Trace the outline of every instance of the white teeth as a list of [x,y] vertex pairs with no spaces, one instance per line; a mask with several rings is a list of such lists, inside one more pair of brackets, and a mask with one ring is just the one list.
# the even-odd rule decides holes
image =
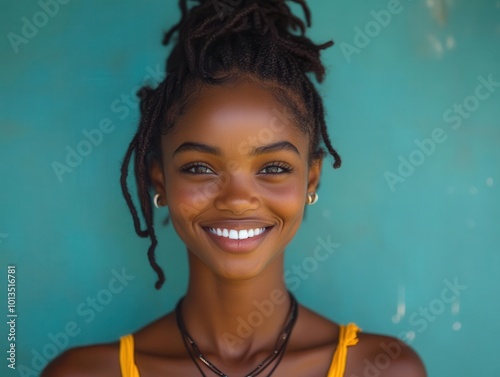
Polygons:
[[238,232],[236,230],[232,229],[230,230],[229,231],[229,238],[232,239],[238,239]]
[[257,236],[261,234],[265,231],[265,228],[245,229],[240,230],[220,228],[209,228],[210,232],[219,236],[231,239],[244,239],[251,238]]

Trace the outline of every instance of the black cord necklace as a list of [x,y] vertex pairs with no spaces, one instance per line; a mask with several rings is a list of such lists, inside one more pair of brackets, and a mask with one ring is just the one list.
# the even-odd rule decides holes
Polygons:
[[[244,376],[249,377],[253,377],[257,376],[261,373],[275,361],[277,362],[266,377],[270,377],[281,361],[286,349],[292,331],[298,316],[298,304],[291,292],[288,292],[291,300],[289,315],[284,327],[278,338],[273,352],[269,355],[255,368]],[[221,377],[229,377],[207,359],[201,352],[193,339],[187,331],[183,320],[181,306],[184,298],[180,298],[175,310],[176,314],[177,324],[187,351],[191,358],[203,377],[206,377],[196,359],[197,359],[207,367],[215,374]]]

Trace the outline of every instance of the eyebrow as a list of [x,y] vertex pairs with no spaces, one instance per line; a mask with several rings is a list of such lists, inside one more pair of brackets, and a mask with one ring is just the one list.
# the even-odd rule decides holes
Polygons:
[[196,151],[204,153],[211,154],[217,156],[222,156],[222,152],[219,148],[207,145],[207,144],[200,143],[194,142],[186,142],[182,144],[181,144],[174,152],[172,156],[174,156],[179,153],[189,151]]
[[[255,148],[250,151],[249,156],[253,157],[264,154],[269,153],[285,150],[291,151],[295,153],[300,156],[299,150],[291,143],[287,141],[278,141],[278,142],[262,146]],[[184,152],[191,151],[195,151],[214,155],[219,157],[223,155],[222,151],[220,148],[201,143],[195,142],[186,142],[182,144],[174,151],[172,156]]]
[[286,150],[291,151],[299,155],[300,157],[300,154],[297,148],[291,143],[287,141],[280,141],[275,143],[274,143],[263,146],[258,147],[252,150],[249,155],[253,157],[259,155],[267,153],[278,152],[276,151]]

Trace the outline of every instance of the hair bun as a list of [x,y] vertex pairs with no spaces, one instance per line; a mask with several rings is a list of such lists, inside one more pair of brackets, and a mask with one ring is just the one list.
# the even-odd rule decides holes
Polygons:
[[[298,17],[293,14],[286,0],[195,0],[198,4],[188,9],[186,0],[179,0],[182,16],[181,21],[164,34],[163,44],[167,45],[173,35],[177,30],[179,35],[177,43],[172,52],[171,58],[167,65],[167,73],[177,69],[179,61],[186,61],[190,71],[194,72],[198,67],[202,67],[209,49],[218,41],[234,36],[239,39],[242,35],[261,37],[270,37],[270,41],[281,49],[282,53],[291,55],[302,72],[313,72],[320,83],[323,79],[324,69],[320,61],[320,50],[324,49],[333,45],[333,40],[318,46],[305,36],[306,28],[311,25],[311,14],[305,0],[289,0],[300,5],[305,15],[307,25]],[[202,77],[206,77],[206,73],[202,72]]]
[[[305,35],[306,27],[311,27],[311,15],[309,9],[304,0],[290,0],[301,5],[305,15],[307,26],[301,19],[293,14],[285,0],[194,0],[199,3],[188,10],[187,0],[180,0],[179,4],[182,14],[181,21],[164,34],[163,45],[168,44],[174,32],[179,30],[179,39],[183,40],[187,35],[183,32],[187,30],[191,32],[196,28],[214,31],[225,29],[229,25],[234,25],[227,31],[240,32],[250,29],[257,34],[266,36],[268,32],[284,34],[299,30],[301,35]],[[206,34],[197,33],[199,37]],[[237,23],[240,27],[234,27]]]

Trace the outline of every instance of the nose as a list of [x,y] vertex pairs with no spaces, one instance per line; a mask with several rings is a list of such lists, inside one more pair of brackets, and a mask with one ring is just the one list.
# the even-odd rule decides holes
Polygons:
[[249,177],[242,173],[236,173],[230,174],[228,172],[221,185],[218,195],[214,198],[214,205],[218,210],[225,211],[229,211],[237,215],[258,209],[260,205],[260,201],[257,188],[255,186],[255,182]]

